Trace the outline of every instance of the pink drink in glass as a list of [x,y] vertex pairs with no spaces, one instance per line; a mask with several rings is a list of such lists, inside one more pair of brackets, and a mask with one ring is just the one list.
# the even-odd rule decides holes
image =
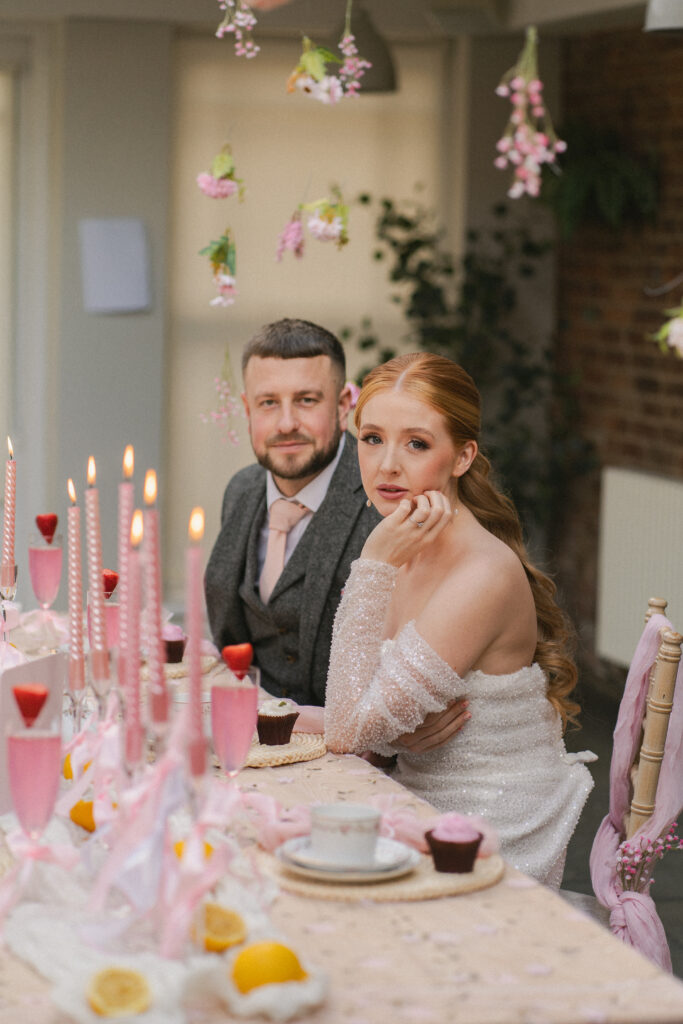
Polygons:
[[214,749],[223,768],[228,775],[236,775],[245,762],[256,726],[257,712],[258,688],[254,685],[244,686],[224,686],[216,685],[211,687],[211,714]]
[[50,608],[57,596],[60,584],[62,564],[62,546],[49,546],[29,546],[29,571],[32,585],[37,601],[45,611]]
[[7,740],[9,779],[13,805],[22,828],[31,838],[39,838],[51,818],[58,791],[61,762],[61,737],[58,733],[32,728],[11,734]]

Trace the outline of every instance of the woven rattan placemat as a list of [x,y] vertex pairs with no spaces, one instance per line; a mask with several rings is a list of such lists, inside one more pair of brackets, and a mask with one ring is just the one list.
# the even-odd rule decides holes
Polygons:
[[[164,670],[166,678],[171,679],[181,679],[189,676],[189,664],[185,661],[173,663],[166,662],[164,665]],[[203,675],[207,673],[217,664],[217,657],[210,655],[205,655],[201,657],[201,669]],[[140,672],[140,676],[143,681],[149,680],[149,665],[146,663],[141,666]]]
[[285,865],[271,856],[267,859],[267,869],[277,880],[282,889],[304,896],[346,902],[354,902],[359,900],[390,901],[415,901],[454,896],[487,888],[497,883],[504,873],[504,860],[498,855],[477,859],[473,872],[464,874],[435,872],[431,856],[423,855],[416,869],[404,877],[388,881],[359,884],[335,883],[323,880],[315,881],[301,878],[290,872]]
[[288,744],[271,746],[255,743],[251,746],[246,762],[246,767],[260,768],[313,760],[323,756],[326,752],[324,737],[320,734],[294,732]]

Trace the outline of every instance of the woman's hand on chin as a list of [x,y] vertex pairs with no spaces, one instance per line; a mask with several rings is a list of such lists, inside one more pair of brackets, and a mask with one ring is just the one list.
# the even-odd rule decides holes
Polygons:
[[438,491],[428,491],[411,499],[402,499],[395,510],[378,524],[368,538],[361,552],[361,558],[386,562],[398,568],[432,543],[451,520],[452,514],[450,503],[446,495]]

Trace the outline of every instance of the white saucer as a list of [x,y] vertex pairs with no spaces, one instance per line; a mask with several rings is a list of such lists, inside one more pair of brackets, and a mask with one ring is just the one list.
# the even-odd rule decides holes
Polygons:
[[310,835],[289,839],[275,851],[276,857],[293,873],[309,878],[331,882],[346,882],[350,883],[377,882],[400,877],[415,869],[420,860],[420,854],[415,850],[398,841],[381,836],[377,843],[374,864],[362,867],[351,867],[323,861],[313,855],[310,848]]

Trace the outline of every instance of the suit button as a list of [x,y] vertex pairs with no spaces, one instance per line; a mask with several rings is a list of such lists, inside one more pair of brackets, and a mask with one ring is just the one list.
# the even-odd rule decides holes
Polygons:
[[296,662],[298,660],[296,655],[292,654],[289,654],[285,656],[286,663],[287,662],[291,664],[292,664]]
[[288,631],[285,627],[281,627],[278,629],[278,633],[281,637],[282,636],[286,635]]

